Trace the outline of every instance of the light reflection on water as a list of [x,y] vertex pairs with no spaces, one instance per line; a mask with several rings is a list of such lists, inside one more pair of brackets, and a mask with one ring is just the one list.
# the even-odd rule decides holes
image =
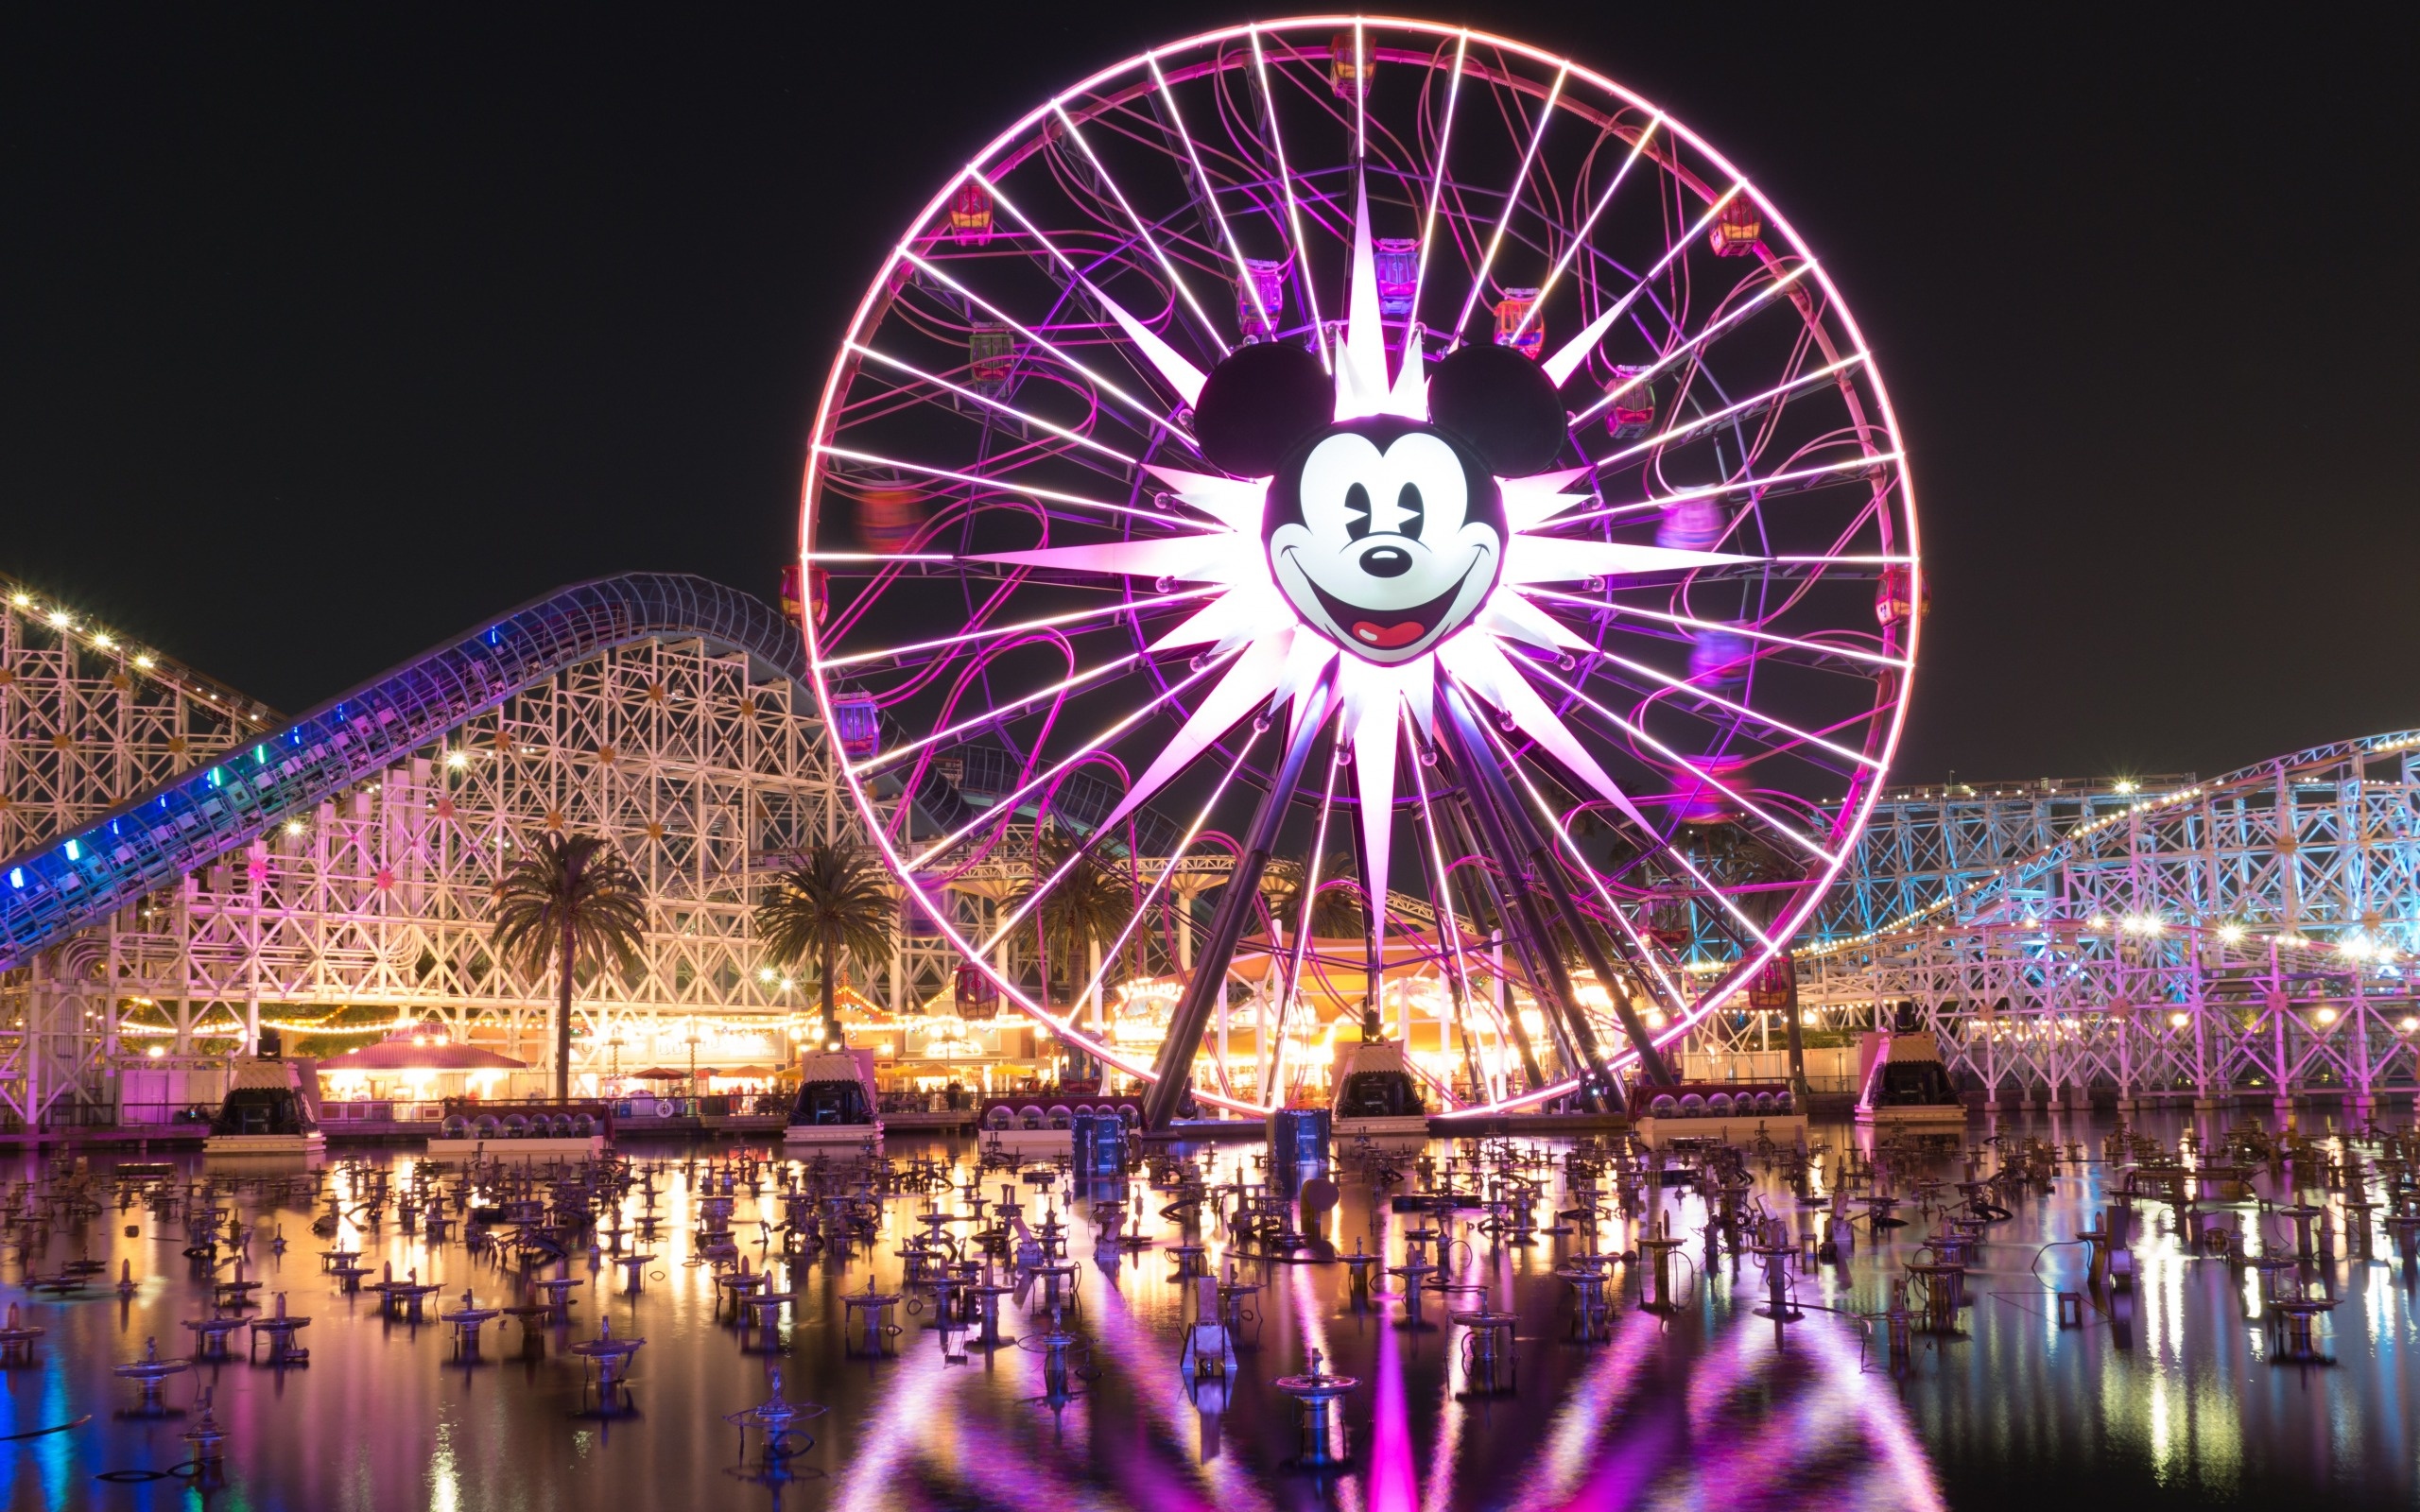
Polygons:
[[[1990,1229],[1957,1339],[1919,1338],[1910,1368],[1894,1380],[1848,1314],[1874,1312],[1932,1224],[1926,1216],[1792,1285],[1807,1315],[1783,1336],[1746,1311],[1764,1296],[1761,1270],[1690,1242],[1682,1306],[1668,1318],[1639,1311],[1634,1274],[1607,1341],[1571,1342],[1568,1285],[1554,1275],[1571,1240],[1503,1246],[1461,1224],[1449,1266],[1457,1308],[1487,1302],[1517,1313],[1513,1394],[1469,1393],[1459,1331],[1432,1299],[1426,1332],[1349,1304],[1343,1266],[1242,1264],[1261,1283],[1237,1382],[1189,1392],[1175,1365],[1189,1299],[1165,1253],[1095,1254],[1083,1203],[1074,1204],[1068,1250],[1084,1271],[1069,1328],[1084,1341],[1072,1401],[1045,1402],[1040,1358],[1014,1348],[953,1363],[925,1310],[905,1316],[895,1359],[845,1358],[840,1295],[864,1288],[869,1262],[801,1263],[787,1280],[803,1301],[777,1356],[744,1353],[689,1240],[698,1196],[682,1149],[632,1152],[664,1163],[657,1276],[631,1298],[614,1266],[574,1258],[573,1323],[537,1362],[517,1358],[518,1323],[490,1326],[487,1364],[452,1364],[444,1327],[389,1322],[322,1273],[307,1205],[255,1211],[251,1274],[309,1317],[307,1367],[205,1364],[169,1385],[174,1404],[208,1384],[230,1444],[221,1506],[612,1508],[685,1504],[849,1509],[1128,1507],[1440,1512],[1449,1508],[1690,1508],[1831,1503],[1911,1509],[2116,1501],[2188,1505],[2325,1493],[2339,1504],[2413,1504],[2414,1270],[2408,1261],[2326,1266],[2342,1300],[2322,1328],[2333,1366],[2270,1365],[2250,1278],[2195,1253],[2157,1204],[2143,1204],[2135,1293],[2080,1330],[2057,1326],[2053,1291],[2081,1289],[2084,1252],[2067,1241],[2104,1203],[2098,1163]],[[179,1465],[189,1419],[123,1420],[132,1392],[109,1373],[151,1337],[180,1354],[206,1294],[180,1255],[184,1234],[141,1208],[54,1228],[33,1265],[45,1274],[82,1255],[142,1278],[134,1298],[10,1296],[46,1333],[34,1366],[8,1373],[0,1434],[95,1417],[72,1432],[0,1444],[9,1505],[165,1507],[196,1501],[178,1480],[112,1486],[95,1475]],[[1353,1458],[1322,1477],[1294,1470],[1295,1414],[1270,1381],[1305,1368],[1312,1349],[1361,1383],[1347,1400]],[[785,1484],[738,1476],[738,1438],[722,1416],[763,1400],[775,1365],[788,1395],[830,1407]],[[370,1263],[441,1282],[447,1308],[471,1285],[486,1306],[512,1300],[512,1273],[401,1231],[391,1208],[377,1231],[342,1230]],[[639,1416],[611,1422],[579,1418],[584,1374],[562,1346],[595,1335],[599,1318],[646,1342],[632,1377]],[[1410,1227],[1349,1171],[1325,1235],[1401,1260]],[[883,1290],[899,1289],[900,1247],[925,1198],[892,1200],[871,1271]],[[399,1191],[413,1156],[340,1153],[329,1187],[350,1203],[367,1166],[391,1167]],[[1672,1231],[1696,1233],[1705,1219],[1700,1197],[1667,1192]],[[733,1226],[756,1263],[759,1205],[742,1190]],[[1254,1151],[1210,1151],[1222,1175],[1255,1178]],[[1036,1334],[1047,1324],[1011,1298],[1003,1332]],[[1634,1248],[1639,1219],[1599,1232],[1599,1248]],[[951,1149],[896,1141],[895,1158]],[[1769,1174],[1758,1190],[1797,1211]],[[1168,1233],[1148,1192],[1149,1232]],[[1215,1270],[1231,1258],[1209,1232]]]

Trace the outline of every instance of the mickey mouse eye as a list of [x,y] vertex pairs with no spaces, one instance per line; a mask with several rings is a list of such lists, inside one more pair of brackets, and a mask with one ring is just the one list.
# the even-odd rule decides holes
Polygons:
[[1425,518],[1425,505],[1417,483],[1408,481],[1403,484],[1398,495],[1397,504],[1399,519],[1396,532],[1413,540],[1420,539]]
[[1361,482],[1355,482],[1346,490],[1343,503],[1347,518],[1346,532],[1349,540],[1362,540],[1371,530],[1373,507],[1367,488]]

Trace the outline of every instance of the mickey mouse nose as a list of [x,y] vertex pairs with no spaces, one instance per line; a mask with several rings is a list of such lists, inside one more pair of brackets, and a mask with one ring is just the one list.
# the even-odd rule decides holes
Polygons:
[[1409,552],[1399,547],[1392,546],[1380,546],[1364,553],[1360,559],[1360,566],[1363,572],[1372,576],[1385,578],[1399,576],[1408,572],[1412,564]]

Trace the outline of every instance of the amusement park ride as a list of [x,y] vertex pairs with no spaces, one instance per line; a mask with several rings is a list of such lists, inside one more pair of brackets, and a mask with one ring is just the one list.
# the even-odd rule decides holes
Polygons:
[[[1095,1061],[1147,1080],[1145,1123],[1165,1126],[1184,1094],[1244,1114],[1278,1107],[1318,1065],[1300,1041],[1322,1009],[1414,1037],[1408,1000],[1384,1025],[1391,979],[1429,984],[1435,1041],[1425,1078],[1437,1113],[1495,1113],[1564,1099],[1618,1108],[1624,1081],[1669,1082],[1668,1052],[1778,954],[1853,850],[1903,724],[1923,593],[1906,459],[1878,371],[1839,294],[1772,201],[1683,124],[1594,73],[1513,43],[1412,22],[1275,23],[1206,35],[1102,71],[1028,113],[937,192],[867,289],[825,387],[804,490],[810,675],[836,728],[878,716],[900,735],[850,753],[840,782],[907,892],[1011,1003]],[[1183,981],[1155,1055],[1144,1056],[997,965],[1004,941],[1107,890],[1077,1005],[1142,959]],[[1018,778],[998,804],[923,830],[883,794],[970,743],[1010,751]],[[949,885],[1018,843],[1014,814],[1072,835],[1005,914],[967,928],[948,907]],[[1254,955],[1278,978],[1249,1024],[1253,1079],[1235,1076],[1232,968]],[[1227,864],[1206,923],[1167,884],[1197,855]],[[1124,796],[1097,817],[1056,808],[1063,783],[1106,775]],[[1153,804],[1178,834],[1147,864],[1130,820]],[[1322,927],[1327,894],[1358,919],[1357,938]],[[1491,988],[1511,968],[1533,1006],[1516,1013]],[[1358,1004],[1330,989],[1336,971],[1358,976]]]
[[[817,410],[788,615],[700,579],[635,574],[549,593],[290,721],[17,585],[0,611],[0,1096],[24,1125],[108,1104],[121,1075],[347,1005],[542,1044],[549,992],[489,955],[484,902],[516,848],[550,832],[607,836],[647,883],[649,927],[639,971],[583,987],[575,1072],[601,1074],[621,1042],[724,1037],[737,1058],[797,1062],[807,998],[754,941],[751,907],[766,876],[828,835],[877,847],[902,905],[890,959],[850,963],[856,983],[908,1040],[931,1016],[1045,1029],[1067,1081],[1128,1077],[1144,1125],[1327,1101],[1347,1133],[1565,1108],[1800,1115],[1806,1084],[1681,1083],[1689,1059],[1809,1033],[1881,1035],[1880,1077],[1926,1044],[1961,1095],[2374,1095],[2412,1086],[2420,736],[2346,742],[2209,782],[1886,793],[1927,605],[1906,450],[1876,365],[1836,286],[1772,200],[1680,121],[1582,66],[1510,41],[1417,22],[1326,19],[1228,28],[1111,66],[1034,108],[935,190],[860,298]],[[795,1102],[792,1140],[878,1138],[875,1088],[856,1053],[817,1053]]]

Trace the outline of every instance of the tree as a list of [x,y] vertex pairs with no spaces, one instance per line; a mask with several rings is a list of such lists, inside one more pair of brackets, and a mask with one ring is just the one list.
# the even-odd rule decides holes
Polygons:
[[1095,950],[1118,936],[1133,909],[1132,889],[1080,849],[1080,841],[1052,826],[1039,833],[1029,876],[1017,894],[1017,904],[1031,907],[1043,959],[1043,991],[1046,1007],[1049,991],[1048,967],[1053,960],[1065,963],[1071,988],[1085,979]]
[[[1357,883],[1357,867],[1350,852],[1331,853],[1319,867],[1320,885],[1310,907],[1310,934],[1317,939],[1354,939],[1367,935],[1367,925]],[[1281,890],[1269,905],[1281,931],[1299,931],[1304,925],[1303,886],[1306,877],[1299,868],[1288,868]]]
[[897,906],[881,862],[869,847],[847,841],[817,841],[802,855],[797,866],[776,877],[755,913],[756,934],[772,961],[788,969],[810,957],[819,968],[823,1043],[833,1046],[841,1040],[837,1019],[837,957],[843,953],[859,961],[881,958],[890,951]]
[[492,917],[496,953],[532,976],[541,976],[552,963],[559,974],[555,1041],[555,1092],[558,1100],[568,1100],[572,1000],[576,974],[580,968],[601,969],[610,963],[627,971],[637,964],[646,923],[643,885],[625,860],[602,837],[550,834],[513,867],[496,886]]

